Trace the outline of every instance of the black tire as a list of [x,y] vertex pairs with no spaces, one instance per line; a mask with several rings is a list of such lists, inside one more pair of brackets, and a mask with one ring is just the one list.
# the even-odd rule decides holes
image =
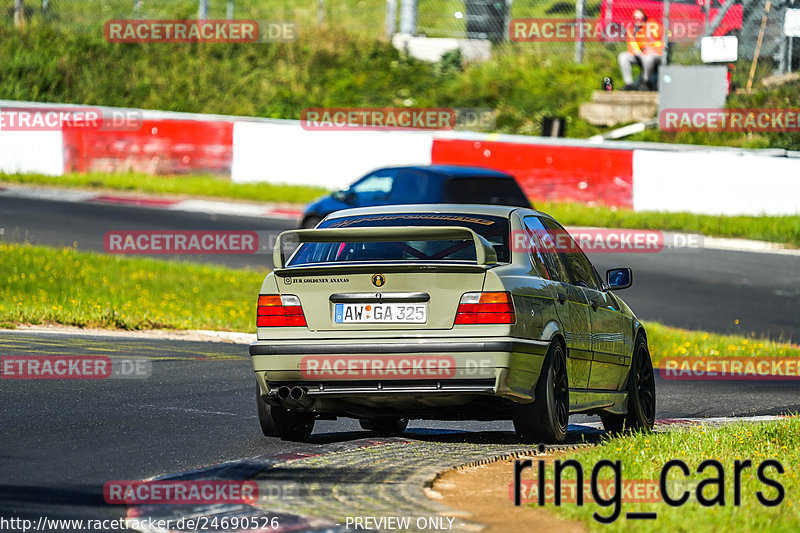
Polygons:
[[394,436],[401,435],[405,430],[410,420],[406,418],[382,418],[380,419],[360,419],[359,422],[362,429],[373,432],[380,435],[389,436]]
[[653,368],[646,339],[643,335],[638,335],[636,341],[627,381],[628,403],[628,415],[602,415],[601,419],[607,432],[612,433],[618,433],[624,430],[639,431],[651,431],[654,425],[656,404],[655,384]]
[[607,433],[612,434],[617,434],[622,433],[625,427],[626,415],[601,415],[601,419],[603,426]]
[[272,416],[271,410],[271,406],[266,403],[261,396],[259,384],[256,384],[256,399],[258,418],[262,432],[265,436],[274,437],[279,437],[281,436],[278,428]]
[[521,441],[525,443],[564,443],[568,426],[569,410],[569,390],[566,363],[565,350],[559,341],[553,341],[543,363],[542,370],[535,389],[535,402],[527,404],[521,404],[515,407],[513,414],[513,421],[516,432]]
[[321,217],[313,215],[309,215],[303,219],[300,225],[301,229],[311,229],[315,228],[317,224],[321,221]]
[[263,433],[265,436],[276,437],[291,441],[305,441],[312,433],[315,421],[312,415],[300,413],[293,413],[282,407],[268,405],[261,396],[259,386],[256,384],[256,399],[259,423]]

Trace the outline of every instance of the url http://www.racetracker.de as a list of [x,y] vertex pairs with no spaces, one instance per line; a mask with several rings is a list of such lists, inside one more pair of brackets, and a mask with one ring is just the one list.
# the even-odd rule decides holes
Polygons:
[[0,531],[9,532],[22,532],[35,531],[46,532],[66,530],[100,532],[123,529],[168,531],[175,530],[191,530],[195,531],[210,530],[228,530],[235,531],[252,530],[257,531],[274,530],[280,527],[279,519],[275,516],[245,517],[204,517],[173,519],[134,518],[98,519],[54,519],[42,516],[35,520],[14,517],[8,518],[0,516]]

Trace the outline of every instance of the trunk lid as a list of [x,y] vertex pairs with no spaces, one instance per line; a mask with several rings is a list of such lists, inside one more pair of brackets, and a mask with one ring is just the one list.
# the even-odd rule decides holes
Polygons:
[[[465,293],[481,291],[484,285],[486,271],[496,263],[495,251],[485,239],[468,228],[447,226],[435,227],[380,227],[298,230],[283,233],[278,240],[274,256],[276,283],[281,294],[298,296],[310,331],[371,331],[452,329],[461,296]],[[433,247],[458,248],[461,255],[471,255],[471,260],[433,260],[419,250],[431,251],[432,247],[426,244],[438,241]],[[284,267],[283,244],[286,240],[302,244],[329,243],[318,248],[297,249]],[[393,253],[400,247],[404,253],[425,256],[417,260],[381,259],[381,253]],[[324,254],[326,261],[318,261]]]

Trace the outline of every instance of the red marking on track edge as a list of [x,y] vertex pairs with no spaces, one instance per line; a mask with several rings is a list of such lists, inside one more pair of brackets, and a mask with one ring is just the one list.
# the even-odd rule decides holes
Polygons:
[[180,200],[165,199],[159,198],[146,198],[102,195],[86,200],[92,203],[103,203],[140,206],[161,207],[168,207],[177,204]]

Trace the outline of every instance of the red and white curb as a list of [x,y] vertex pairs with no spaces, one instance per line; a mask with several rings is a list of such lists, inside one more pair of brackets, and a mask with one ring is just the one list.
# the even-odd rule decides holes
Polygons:
[[[328,533],[344,533],[347,529],[328,519],[305,516],[298,514],[278,513],[263,509],[257,503],[251,504],[186,504],[182,505],[128,504],[124,517],[129,529],[143,533],[187,533],[186,526],[177,527],[192,519],[196,525],[188,531],[238,531],[269,530],[279,533],[283,532],[316,531]],[[145,481],[182,481],[205,480],[242,481],[251,480],[260,472],[277,464],[349,450],[365,449],[386,444],[385,440],[373,439],[363,439],[330,445],[327,451],[298,451],[251,457],[227,462],[212,466],[151,478]],[[401,443],[403,439],[393,439]],[[277,522],[273,528],[273,519]]]
[[264,217],[297,220],[302,216],[303,210],[290,206],[196,199],[187,199],[165,198],[153,196],[100,193],[89,191],[44,187],[3,186],[0,190],[0,197],[64,202],[71,203],[85,203],[142,207],[184,212],[247,217]]

